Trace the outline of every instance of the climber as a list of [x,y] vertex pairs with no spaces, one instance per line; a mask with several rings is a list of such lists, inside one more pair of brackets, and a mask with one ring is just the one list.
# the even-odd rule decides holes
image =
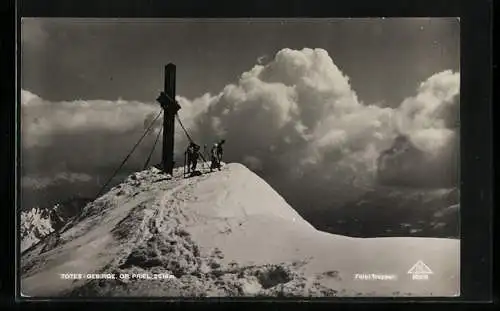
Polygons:
[[191,142],[188,147],[186,151],[186,155],[188,163],[187,162],[188,167],[188,171],[195,172],[196,170],[199,154],[200,146],[199,146],[193,142]]
[[217,168],[220,172],[221,168],[221,163],[223,152],[223,145],[226,141],[223,139],[217,143],[215,143],[211,150],[211,166],[210,170],[212,171]]
[[218,143],[217,148],[217,155],[219,166],[221,162],[222,161],[223,149],[223,145],[225,142],[225,140],[223,139]]
[[220,170],[220,167],[217,160],[217,143],[215,143],[211,149],[210,156],[211,154],[211,164],[210,169],[211,173],[214,169],[219,168]]

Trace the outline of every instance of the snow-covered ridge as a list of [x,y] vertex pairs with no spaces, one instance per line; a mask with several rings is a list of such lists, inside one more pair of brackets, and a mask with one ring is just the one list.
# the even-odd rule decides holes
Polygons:
[[[264,181],[241,164],[224,165],[222,171],[184,179],[179,168],[170,177],[153,168],[134,174],[99,198],[85,207],[81,215],[73,223],[27,251],[22,255],[22,293],[31,296],[225,296],[281,295],[304,296],[407,295],[419,296],[438,295],[444,296],[457,295],[459,287],[459,244],[457,240],[406,238],[360,239],[330,234],[316,230],[287,204],[285,200]],[[65,273],[109,273],[114,275],[163,273],[176,276],[174,280],[66,280],[59,276]],[[420,259],[433,270],[432,281],[425,283],[414,282],[407,272]],[[355,274],[395,274],[397,278],[387,281],[361,281],[354,278]]]

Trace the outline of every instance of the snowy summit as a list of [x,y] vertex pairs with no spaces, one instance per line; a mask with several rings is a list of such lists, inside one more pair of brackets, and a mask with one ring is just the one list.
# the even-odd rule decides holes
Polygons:
[[[35,297],[76,296],[295,296],[372,296],[379,295],[446,296],[459,294],[459,241],[450,239],[414,238],[352,238],[318,231],[301,217],[273,188],[243,165],[233,163],[223,166],[221,171],[184,179],[181,170],[174,171],[174,177],[167,176],[155,168],[136,173],[84,208],[80,216],[61,229],[51,232],[40,242],[23,253],[21,260],[21,291],[23,295]],[[416,280],[407,272],[420,260],[433,271],[427,280]],[[172,278],[119,278],[124,275],[170,275]],[[99,275],[109,278],[95,279]]]

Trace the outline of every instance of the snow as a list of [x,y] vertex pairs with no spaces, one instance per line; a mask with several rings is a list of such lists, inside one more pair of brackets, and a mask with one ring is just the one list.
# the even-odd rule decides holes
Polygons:
[[21,253],[27,249],[38,242],[53,231],[52,224],[49,216],[40,209],[38,208],[33,208],[30,210],[21,212],[21,224],[20,228],[21,246]]
[[[123,182],[86,207],[80,219],[64,231],[28,250],[22,257],[22,293],[31,296],[97,295],[158,296],[297,295],[327,296],[331,295],[344,296],[373,295],[454,296],[459,294],[459,241],[450,239],[412,238],[382,238],[366,239],[346,237],[318,231],[306,221],[275,191],[264,181],[241,164],[232,163],[223,166],[223,170],[183,180],[181,168],[174,171],[174,177],[164,175],[155,168],[133,174]],[[171,273],[177,277],[172,280],[94,281],[61,279],[60,273],[155,273]],[[428,280],[414,281],[407,272],[419,259],[434,271]],[[356,280],[354,274],[385,274],[398,275],[396,280]]]

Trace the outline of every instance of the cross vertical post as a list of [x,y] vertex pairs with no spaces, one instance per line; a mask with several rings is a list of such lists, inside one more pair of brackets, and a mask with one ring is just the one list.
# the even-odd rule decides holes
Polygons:
[[169,64],[165,66],[164,90],[157,99],[163,109],[163,137],[162,160],[161,166],[164,172],[172,175],[174,164],[174,143],[175,121],[175,116],[180,107],[175,98],[175,90],[176,66],[170,62]]

